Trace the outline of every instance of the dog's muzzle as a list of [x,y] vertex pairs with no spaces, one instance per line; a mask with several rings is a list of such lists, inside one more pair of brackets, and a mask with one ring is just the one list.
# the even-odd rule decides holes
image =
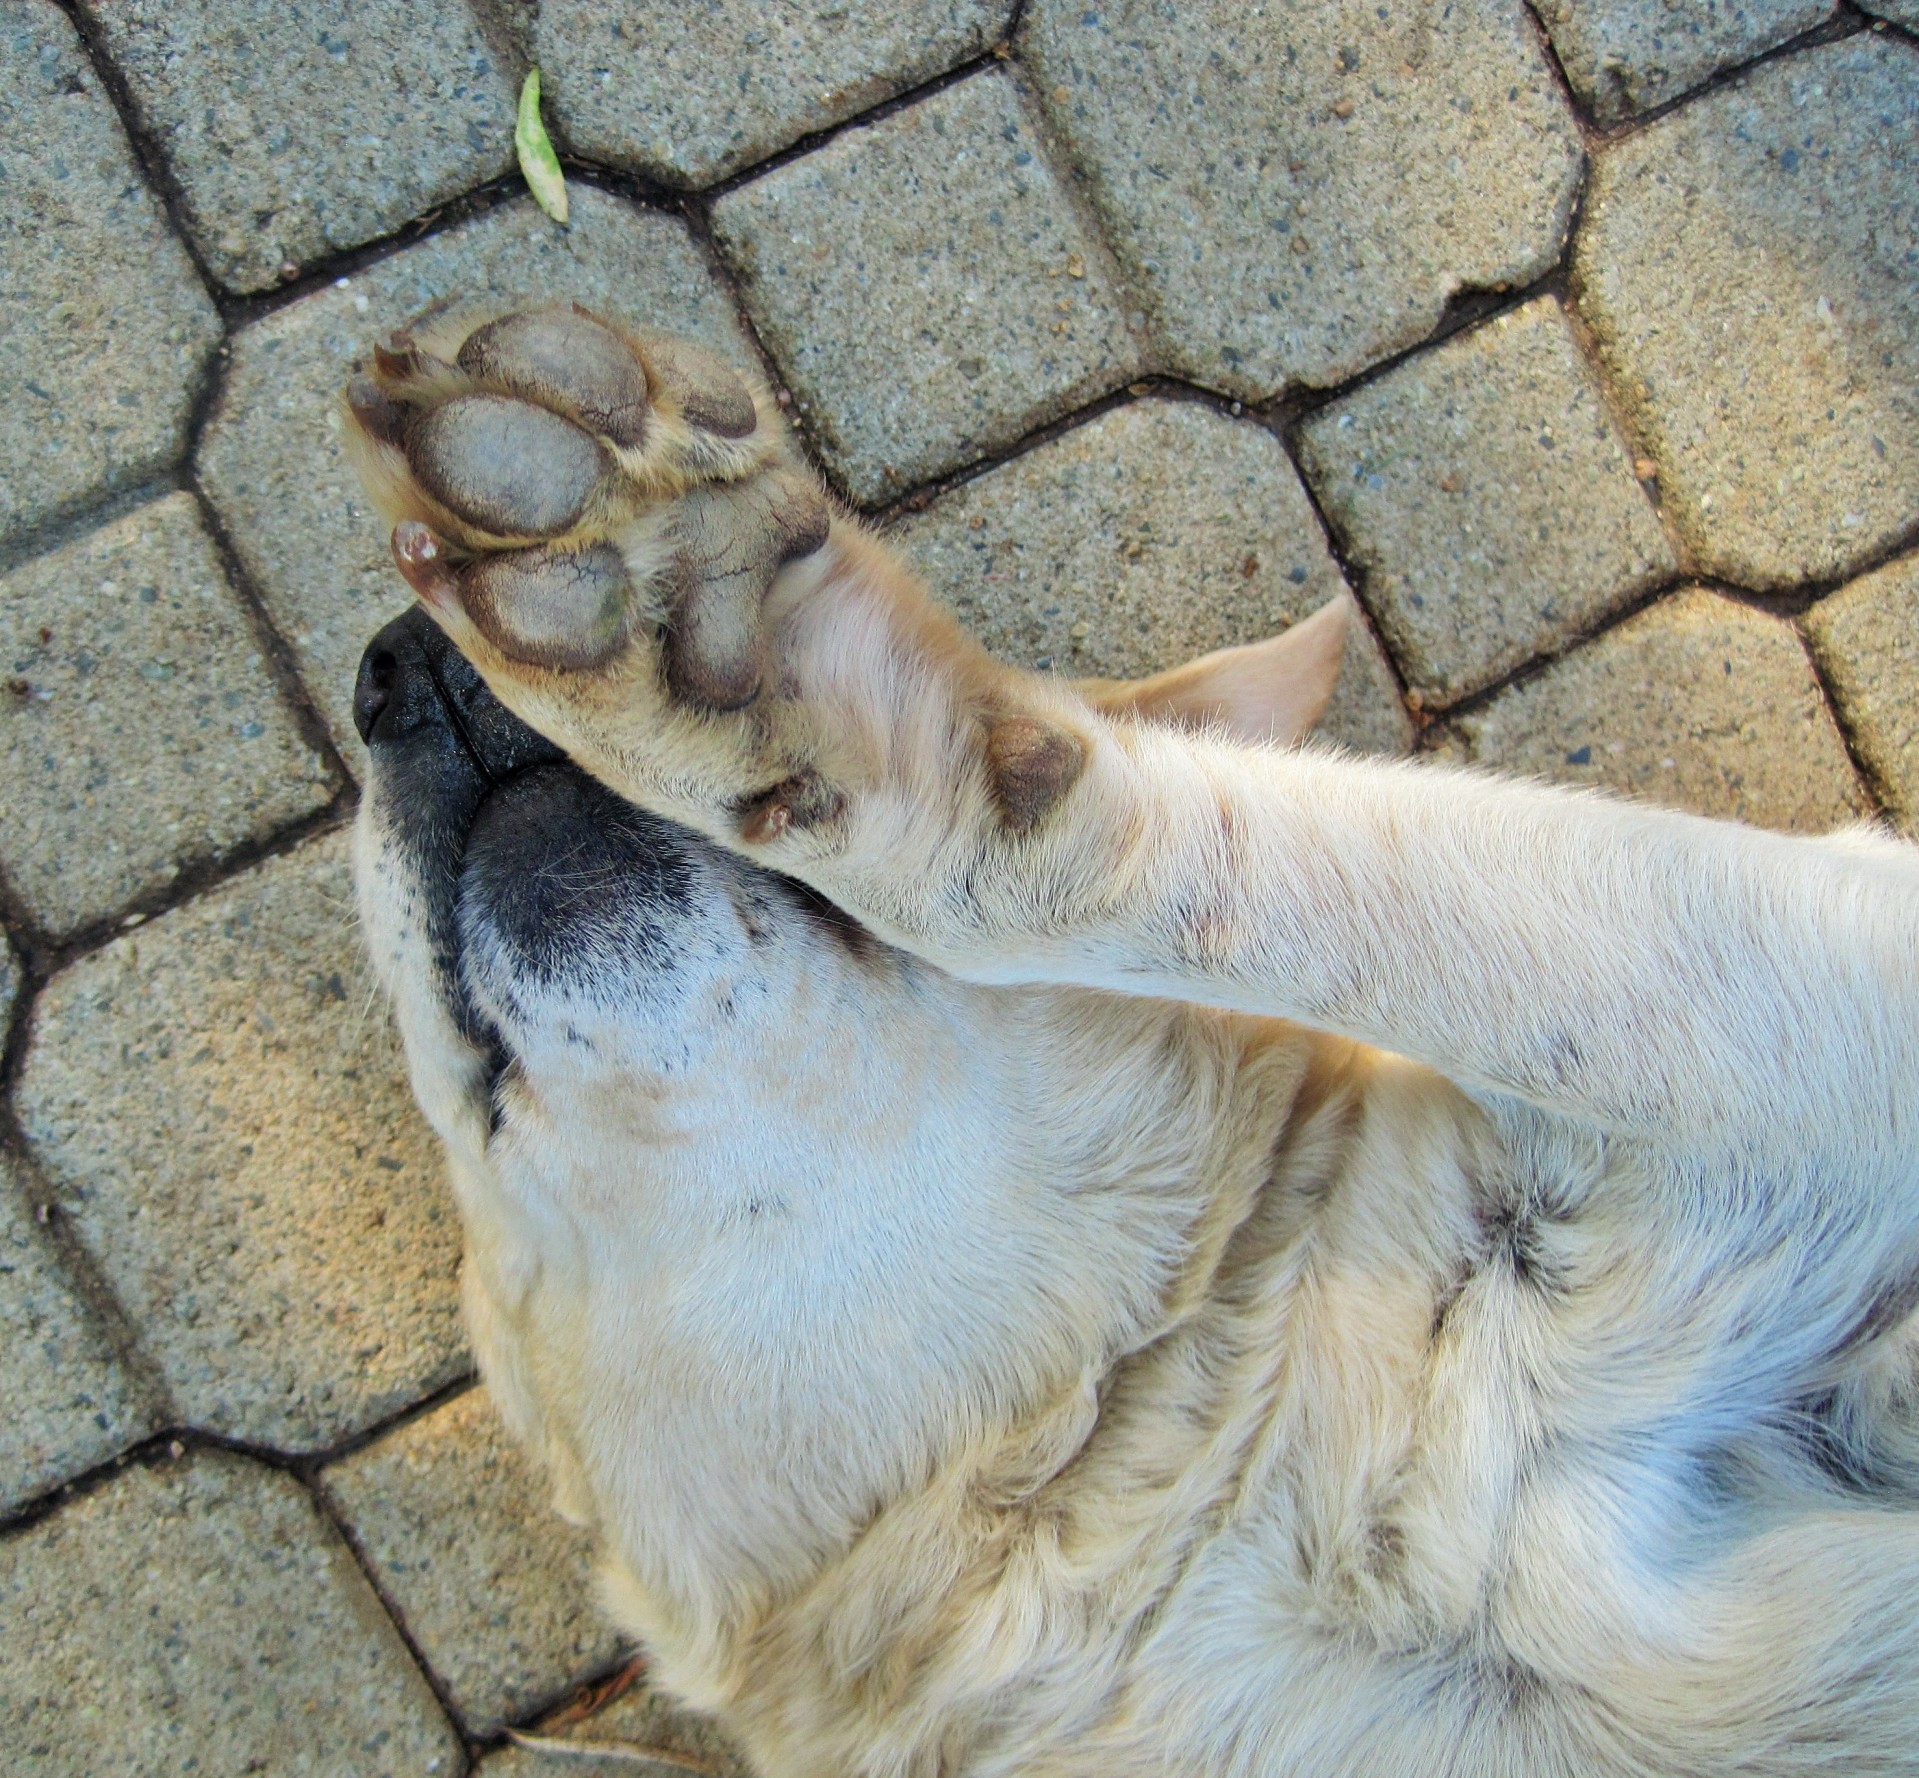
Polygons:
[[691,918],[695,860],[707,847],[698,837],[624,802],[504,708],[422,608],[415,607],[380,629],[364,652],[354,691],[354,721],[373,759],[367,795],[423,917],[440,993],[459,1027],[484,1047],[498,1050],[503,1034],[483,1007],[519,1003],[522,979],[551,984],[598,974],[602,980],[660,978],[670,972],[679,935]]

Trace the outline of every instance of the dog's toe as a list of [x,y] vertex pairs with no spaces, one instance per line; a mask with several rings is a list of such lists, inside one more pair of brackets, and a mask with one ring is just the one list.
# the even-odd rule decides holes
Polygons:
[[419,485],[461,519],[495,536],[539,538],[566,531],[577,523],[613,465],[596,439],[561,413],[509,396],[481,393],[458,396],[424,414],[408,432],[404,451]]
[[618,446],[637,447],[645,441],[649,408],[648,374],[639,359],[621,336],[577,304],[566,303],[506,315],[473,331],[459,348],[457,366],[489,386],[550,408]]
[[702,488],[686,496],[675,510],[669,535],[675,552],[672,640],[668,660],[669,683],[681,698],[706,708],[731,709],[750,703],[762,688],[768,650],[761,604],[778,569],[815,551],[826,539],[830,517],[826,502],[808,475],[794,470],[771,470],[750,481]]

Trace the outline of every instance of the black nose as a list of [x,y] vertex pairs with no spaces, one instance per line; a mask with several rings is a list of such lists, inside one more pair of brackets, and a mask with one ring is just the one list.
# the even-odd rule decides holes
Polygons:
[[353,697],[353,721],[363,741],[371,745],[376,724],[389,705],[395,680],[399,672],[398,660],[392,648],[386,645],[384,630],[364,652],[357,674]]
[[394,747],[425,730],[454,735],[486,776],[499,780],[531,764],[559,760],[561,753],[505,709],[421,607],[416,605],[384,626],[367,646],[358,669],[353,700],[354,725],[370,749]]

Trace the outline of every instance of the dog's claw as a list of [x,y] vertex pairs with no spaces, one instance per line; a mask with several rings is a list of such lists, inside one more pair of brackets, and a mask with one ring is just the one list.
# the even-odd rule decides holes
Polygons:
[[391,399],[376,378],[363,374],[356,374],[350,379],[346,393],[348,405],[356,420],[367,434],[385,444],[398,447],[403,443],[406,415],[400,405]]
[[810,829],[838,819],[845,811],[845,796],[810,768],[793,776],[768,791],[742,813],[741,839],[752,846],[772,843],[791,828]]
[[445,609],[459,605],[459,589],[446,563],[440,541],[428,526],[415,520],[405,520],[394,527],[390,541],[392,554],[402,576],[413,591],[425,604]]
[[408,331],[401,329],[389,333],[374,347],[374,369],[379,377],[393,384],[415,382],[436,372],[444,372],[451,368],[446,362],[424,349]]

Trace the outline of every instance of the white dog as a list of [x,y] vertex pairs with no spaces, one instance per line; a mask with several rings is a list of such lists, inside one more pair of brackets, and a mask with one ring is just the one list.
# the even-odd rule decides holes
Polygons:
[[467,1222],[469,1319],[489,1387],[602,1546],[610,1600],[669,1688],[728,1723],[768,1775],[1857,1774],[1919,1767],[1919,857],[1870,833],[1807,841],[1423,765],[1369,762],[1293,748],[1330,692],[1344,612],[1140,685],[1075,686],[994,666],[930,607],[899,563],[820,498],[760,392],[693,347],[554,307],[443,341],[391,340],[349,394],[370,481],[396,520],[395,555],[425,604],[374,640],[357,701],[373,762],[359,835],[364,919]]

